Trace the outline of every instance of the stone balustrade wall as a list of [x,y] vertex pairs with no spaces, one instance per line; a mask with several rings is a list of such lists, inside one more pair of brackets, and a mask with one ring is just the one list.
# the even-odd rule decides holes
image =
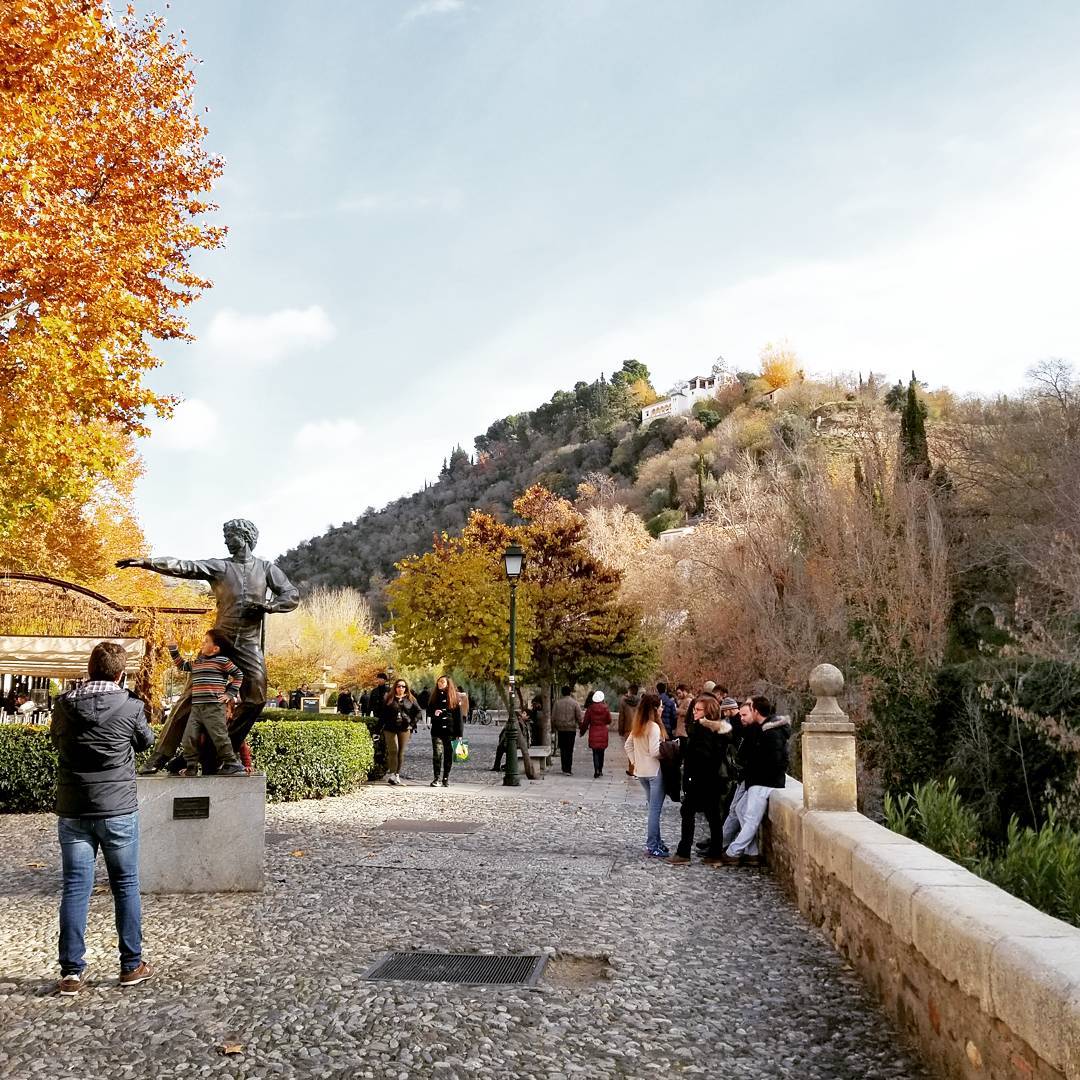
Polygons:
[[929,1067],[941,1077],[1080,1080],[1080,930],[1040,912],[930,850],[851,811],[806,809],[802,784],[789,778],[787,789],[772,793],[765,833],[769,864],[810,920],[824,930],[922,1052]]

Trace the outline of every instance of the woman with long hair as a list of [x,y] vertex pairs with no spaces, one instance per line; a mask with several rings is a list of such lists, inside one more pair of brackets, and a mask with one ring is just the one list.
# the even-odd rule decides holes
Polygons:
[[453,761],[452,740],[462,738],[463,725],[458,691],[452,679],[445,675],[440,675],[427,701],[426,712],[430,723],[432,746],[433,778],[430,786],[435,787],[441,782],[444,787],[449,786],[449,775]]
[[400,773],[403,767],[406,748],[421,716],[421,711],[405,680],[398,678],[384,698],[379,714],[381,730],[386,748],[387,782],[391,785],[403,785]]
[[669,860],[673,865],[687,865],[691,860],[697,813],[704,813],[709,825],[710,838],[704,861],[708,864],[718,864],[723,849],[721,841],[726,803],[730,794],[731,778],[732,730],[731,717],[738,711],[738,703],[729,697],[721,701],[712,693],[703,693],[693,701],[692,712],[682,754],[683,780],[680,812],[682,821],[681,836],[676,852]]
[[646,794],[648,814],[646,854],[652,857],[665,858],[670,854],[663,842],[660,831],[660,818],[664,800],[664,788],[660,770],[660,744],[667,736],[660,719],[661,702],[657,695],[647,694],[642,697],[625,743],[625,750],[634,772]]

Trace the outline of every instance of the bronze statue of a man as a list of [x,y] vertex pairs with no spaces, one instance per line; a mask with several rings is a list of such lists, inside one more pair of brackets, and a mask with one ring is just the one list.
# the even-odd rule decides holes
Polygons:
[[[170,558],[124,558],[115,563],[118,568],[144,568],[166,576],[208,581],[216,601],[216,628],[229,637],[231,656],[244,673],[240,704],[229,722],[230,739],[237,751],[262,712],[266,702],[267,676],[262,646],[263,619],[267,614],[291,611],[299,604],[299,593],[279,567],[252,554],[259,534],[254,524],[244,519],[233,519],[224,524],[223,531],[230,558],[192,561]],[[190,709],[190,691],[186,691],[172,710],[158,739],[153,757],[143,773],[158,772],[174,754],[182,736]]]

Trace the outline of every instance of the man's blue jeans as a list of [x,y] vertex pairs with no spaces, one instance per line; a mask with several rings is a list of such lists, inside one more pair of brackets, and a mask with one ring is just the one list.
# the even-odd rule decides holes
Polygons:
[[648,777],[638,777],[640,783],[646,792],[648,812],[648,818],[646,848],[651,852],[658,852],[664,849],[660,831],[660,821],[665,795],[662,776],[658,773],[654,776]]
[[58,818],[58,833],[62,856],[63,882],[60,911],[59,958],[62,975],[81,974],[85,966],[85,931],[94,878],[94,867],[99,846],[103,853],[113,896],[122,972],[133,970],[141,964],[141,903],[139,887],[139,825],[137,812],[109,818]]

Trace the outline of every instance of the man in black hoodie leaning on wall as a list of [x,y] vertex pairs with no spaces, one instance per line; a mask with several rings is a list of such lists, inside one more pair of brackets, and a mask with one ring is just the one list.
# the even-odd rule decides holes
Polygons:
[[62,855],[63,880],[60,910],[59,956],[61,975],[57,991],[63,996],[74,996],[85,984],[85,932],[98,848],[103,852],[113,897],[120,958],[119,986],[128,987],[148,980],[153,970],[142,958],[138,807],[134,755],[154,744],[143,701],[119,685],[128,661],[122,644],[101,641],[93,650],[88,663],[88,682],[58,698],[52,714],[51,736],[58,755],[56,814]]
[[741,735],[735,756],[740,778],[723,830],[724,851],[719,860],[721,864],[759,866],[762,862],[757,841],[757,833],[766,812],[771,790],[785,787],[788,761],[788,739],[790,732],[790,718],[774,716],[772,703],[764,696],[755,696],[740,707]]

